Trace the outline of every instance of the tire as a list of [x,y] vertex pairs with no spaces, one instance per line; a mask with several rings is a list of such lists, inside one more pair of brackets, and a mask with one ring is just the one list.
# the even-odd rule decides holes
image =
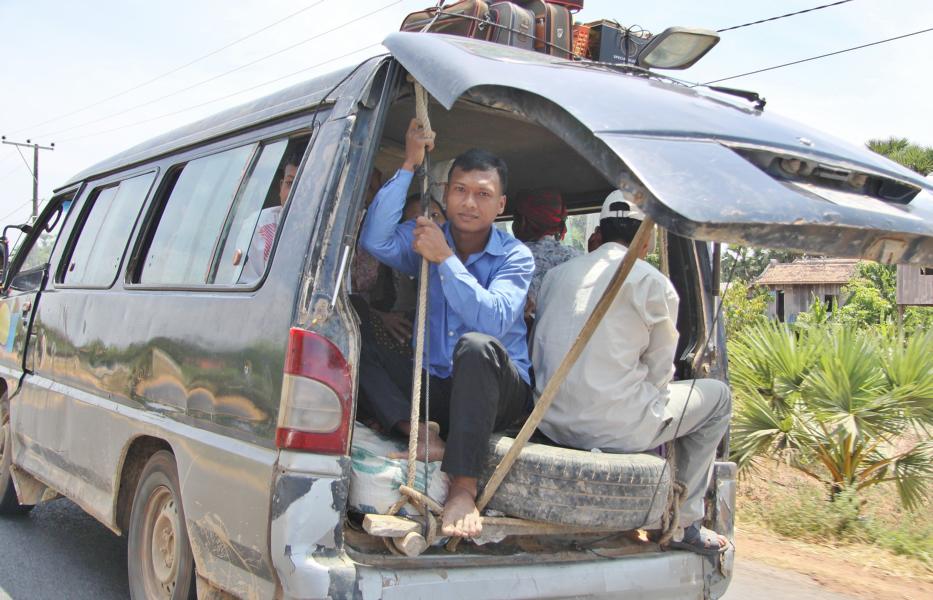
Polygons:
[[161,599],[182,600],[196,597],[195,574],[194,562],[186,529],[176,465],[173,454],[162,449],[150,458],[141,474],[132,505],[128,536],[128,575],[132,600],[146,600]]
[[[618,531],[635,530],[659,520],[665,509],[671,484],[670,469],[665,468],[665,460],[657,455],[595,453],[528,442],[487,507],[512,516],[533,520]],[[490,455],[479,484],[483,486],[514,441],[511,437],[493,435],[490,444]]]
[[0,427],[0,515],[8,516],[25,514],[33,509],[33,505],[25,505],[19,504],[11,475],[12,453],[12,437],[9,422],[4,422]]

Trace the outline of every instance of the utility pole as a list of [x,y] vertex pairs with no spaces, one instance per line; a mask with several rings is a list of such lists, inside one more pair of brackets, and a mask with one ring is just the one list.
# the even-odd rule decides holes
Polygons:
[[33,150],[33,167],[31,171],[33,179],[33,197],[32,216],[35,218],[38,214],[38,190],[39,156],[39,150],[54,150],[55,143],[51,143],[50,146],[42,146],[28,139],[24,142],[26,143],[7,141],[6,136],[0,136],[0,140],[4,144],[20,147],[31,147]]

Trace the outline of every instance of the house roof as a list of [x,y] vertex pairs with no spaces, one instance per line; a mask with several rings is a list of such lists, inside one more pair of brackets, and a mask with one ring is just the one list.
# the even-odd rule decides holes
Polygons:
[[761,285],[783,285],[838,284],[847,283],[856,273],[857,266],[859,261],[850,259],[819,259],[799,258],[790,263],[771,263],[755,282]]

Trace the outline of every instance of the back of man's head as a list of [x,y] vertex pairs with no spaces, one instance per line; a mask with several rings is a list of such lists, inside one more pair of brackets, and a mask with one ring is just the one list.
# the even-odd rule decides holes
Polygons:
[[644,214],[635,203],[625,197],[623,191],[617,190],[609,194],[605,200],[600,215],[600,230],[603,242],[615,242],[629,247],[644,218]]
[[505,195],[508,184],[508,168],[504,160],[493,154],[485,150],[474,148],[461,154],[455,158],[448,173],[448,180],[454,170],[459,168],[462,172],[481,171],[489,171],[496,170],[500,184],[500,193]]

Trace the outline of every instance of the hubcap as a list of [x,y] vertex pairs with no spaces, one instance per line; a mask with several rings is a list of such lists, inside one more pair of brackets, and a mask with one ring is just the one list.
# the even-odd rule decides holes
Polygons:
[[157,591],[160,597],[170,598],[175,588],[178,566],[177,534],[179,525],[179,517],[176,502],[170,490],[161,486],[151,496],[147,508],[147,528],[149,539],[148,573],[151,579],[149,588]]
[[2,464],[5,457],[6,441],[8,425],[2,425],[0,428],[0,464]]

